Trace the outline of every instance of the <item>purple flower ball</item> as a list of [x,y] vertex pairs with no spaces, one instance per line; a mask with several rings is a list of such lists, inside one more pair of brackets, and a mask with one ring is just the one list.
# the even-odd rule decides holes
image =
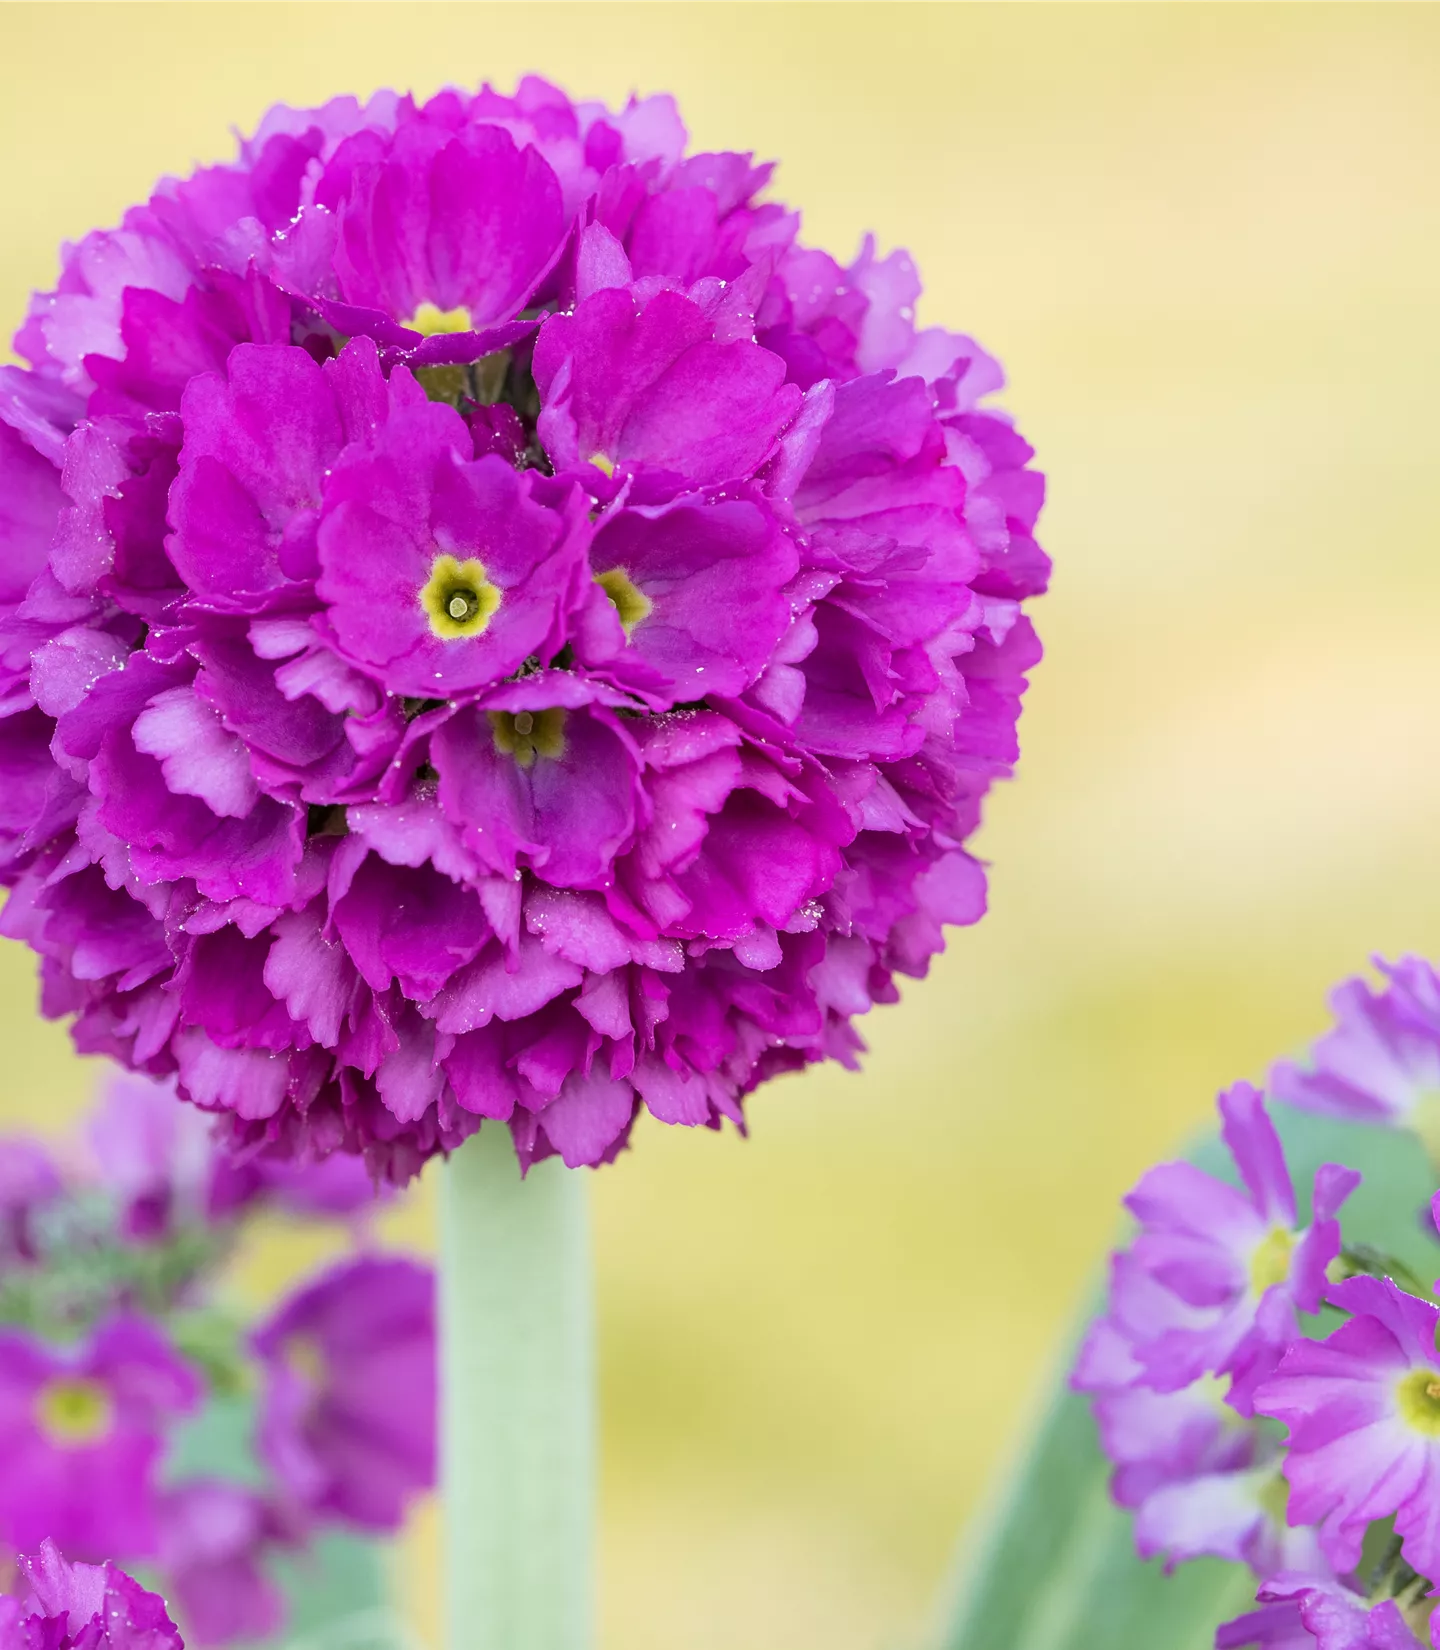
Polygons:
[[1009,419],[981,402],[1003,383],[998,365],[969,338],[913,323],[919,283],[908,257],[864,248],[848,268],[797,241],[798,214],[758,198],[772,170],[743,154],[693,154],[669,97],[610,111],[528,78],[511,98],[486,89],[271,111],[235,162],[162,183],[147,203],[67,250],[58,287],[36,298],[15,342],[28,367],[0,367],[0,880],[12,890],[0,926],[40,954],[44,1011],[73,1018],[77,1046],[176,1082],[183,1097],[226,1118],[235,1148],[311,1160],[345,1149],[397,1182],[489,1120],[509,1124],[523,1165],[556,1152],[571,1166],[613,1158],[642,1108],[666,1123],[743,1126],[742,1097],[771,1074],[862,1050],[852,1022],[984,912],[985,874],[966,848],[989,784],[1012,771],[1020,696],[1039,649],[1022,605],[1044,589],[1049,563],[1032,536],[1044,486]]
[[183,1641],[166,1611],[164,1600],[144,1589],[109,1562],[99,1566],[67,1562],[51,1540],[44,1541],[34,1557],[21,1557],[19,1567],[31,1590],[24,1600],[0,1595],[0,1650],[184,1650]]

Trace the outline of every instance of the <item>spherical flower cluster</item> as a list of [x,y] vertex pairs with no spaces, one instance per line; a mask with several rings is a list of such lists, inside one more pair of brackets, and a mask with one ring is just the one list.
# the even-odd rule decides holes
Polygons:
[[914,267],[867,244],[849,268],[799,243],[797,215],[757,198],[771,171],[739,153],[692,154],[668,97],[609,111],[528,79],[517,90],[272,110],[235,162],[162,184],[148,203],[68,251],[58,288],[36,299],[15,344],[30,367],[0,369],[0,859],[11,892],[3,927],[41,954],[45,1011],[74,1017],[77,1044],[177,1080],[184,1097],[227,1118],[236,1147],[297,1157],[356,1150],[396,1181],[492,1119],[509,1123],[521,1158],[597,1164],[623,1147],[639,1107],[672,1124],[742,1124],[741,1097],[770,1074],[860,1049],[851,1020],[928,966],[948,925],[981,915],[985,878],[965,847],[989,784],[1012,768],[1019,697],[1038,650],[1021,603],[1044,588],[1048,565],[1031,534],[1044,490],[1023,440],[980,400],[1002,383],[997,364],[967,337],[914,327]]
[[[1407,1650],[1440,1643],[1435,1585],[1440,1572],[1440,1317],[1433,1291],[1404,1262],[1343,1238],[1338,1215],[1361,1176],[1338,1164],[1323,1164],[1314,1175],[1309,1224],[1301,1225],[1283,1149],[1258,1091],[1242,1083],[1219,1098],[1223,1132],[1241,1187],[1179,1162],[1151,1169],[1126,1201],[1140,1224],[1133,1242],[1113,1259],[1108,1309],[1086,1337],[1071,1383],[1091,1395],[1117,1502],[1134,1511],[1137,1549],[1172,1564],[1208,1555],[1248,1564],[1259,1578],[1258,1608],[1219,1628],[1218,1650]],[[1414,957],[1386,966],[1382,992],[1351,980],[1332,998],[1338,1024],[1318,1041],[1307,1064],[1282,1062],[1271,1075],[1275,1088],[1299,1105],[1373,1123],[1410,1125],[1430,1144],[1436,1137],[1426,1117],[1440,1054],[1440,980],[1430,965]],[[1323,1308],[1343,1319],[1323,1340],[1306,1333],[1299,1317]],[[1429,1214],[1440,1230],[1440,1192]]]

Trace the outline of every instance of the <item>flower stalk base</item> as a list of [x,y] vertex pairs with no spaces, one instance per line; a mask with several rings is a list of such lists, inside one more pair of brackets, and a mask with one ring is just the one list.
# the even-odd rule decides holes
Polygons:
[[446,1534],[446,1650],[591,1650],[593,1640],[595,1453],[595,1393],[590,1252],[585,1179],[553,1158],[534,1167],[522,1182],[509,1132],[491,1123],[453,1155],[444,1170],[442,1202],[441,1333],[441,1472]]

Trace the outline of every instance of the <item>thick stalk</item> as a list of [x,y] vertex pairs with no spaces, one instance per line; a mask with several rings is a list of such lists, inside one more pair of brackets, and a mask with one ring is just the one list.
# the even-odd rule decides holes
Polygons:
[[592,1650],[595,1483],[595,1377],[586,1177],[552,1158],[534,1168],[522,1182],[508,1129],[492,1121],[454,1155],[444,1169],[441,1283],[441,1466],[446,1556],[446,1650]]

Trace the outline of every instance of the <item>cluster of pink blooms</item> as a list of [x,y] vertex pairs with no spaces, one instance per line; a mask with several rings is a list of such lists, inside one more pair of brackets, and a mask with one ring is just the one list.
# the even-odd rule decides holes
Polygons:
[[[326,1531],[394,1532],[414,1498],[434,1485],[436,1444],[435,1287],[428,1265],[374,1249],[361,1222],[376,1196],[360,1160],[337,1156],[312,1169],[237,1164],[213,1150],[205,1117],[178,1102],[170,1086],[123,1076],[91,1121],[86,1157],[65,1161],[32,1139],[0,1140],[0,1586],[13,1560],[50,1542],[80,1564],[76,1586],[108,1622],[132,1584],[88,1565],[112,1560],[159,1575],[193,1647],[258,1642],[283,1628],[288,1609],[273,1561],[302,1553]],[[241,1327],[215,1304],[215,1280],[252,1211],[277,1208],[293,1216],[329,1216],[355,1224],[358,1250],[302,1283],[257,1326]],[[172,1643],[138,1606],[134,1638],[81,1631],[93,1610],[70,1603],[72,1639],[37,1636],[0,1602],[0,1650],[37,1650],[118,1646],[168,1650]],[[233,1406],[255,1393],[249,1470],[240,1477],[228,1455],[217,1471],[206,1466],[204,1418],[214,1401]],[[35,1592],[53,1612],[67,1594],[54,1577],[70,1571],[47,1560],[26,1570]]]
[[[1319,1167],[1302,1216],[1280,1141],[1259,1091],[1243,1083],[1220,1097],[1222,1132],[1239,1184],[1176,1161],[1148,1171],[1126,1201],[1140,1228],[1129,1246],[1113,1258],[1108,1309],[1087,1335],[1072,1381],[1092,1398],[1116,1501],[1133,1512],[1140,1555],[1162,1555],[1168,1565],[1209,1555],[1249,1565],[1258,1579],[1257,1609],[1219,1628],[1217,1650],[1406,1650],[1440,1643],[1435,1583],[1440,1580],[1440,1312],[1429,1284],[1403,1263],[1341,1235],[1342,1208],[1361,1176],[1335,1163]],[[1440,975],[1420,958],[1382,967],[1383,987],[1350,980],[1331,998],[1337,1024],[1315,1045],[1309,1065],[1277,1064],[1268,1084],[1274,1098],[1331,1115],[1414,1130],[1433,1149],[1440,1098]],[[1431,1212],[1440,1225],[1440,1192]]]
[[45,1012],[73,1018],[76,1043],[177,1083],[183,1097],[226,1118],[236,1148],[309,1158],[356,1151],[397,1182],[492,1118],[509,1125],[521,1157],[595,1165],[622,1149],[640,1107],[670,1124],[742,1124],[742,1096],[771,1074],[862,1048],[851,1021],[929,965],[947,925],[974,922],[985,906],[984,872],[966,849],[988,786],[1011,771],[1023,675],[1040,654],[1021,604],[1044,589],[1048,565],[1032,534],[1044,487],[1010,421],[981,404],[1003,377],[971,338],[914,325],[918,280],[907,256],[866,247],[848,267],[798,241],[798,215],[760,197],[771,170],[741,153],[695,153],[667,96],[609,111],[528,79],[516,90],[273,109],[234,162],[161,184],[148,202],[68,250],[57,289],[36,298],[14,344],[29,366],[0,368],[0,877],[11,890],[2,929],[40,954]]

